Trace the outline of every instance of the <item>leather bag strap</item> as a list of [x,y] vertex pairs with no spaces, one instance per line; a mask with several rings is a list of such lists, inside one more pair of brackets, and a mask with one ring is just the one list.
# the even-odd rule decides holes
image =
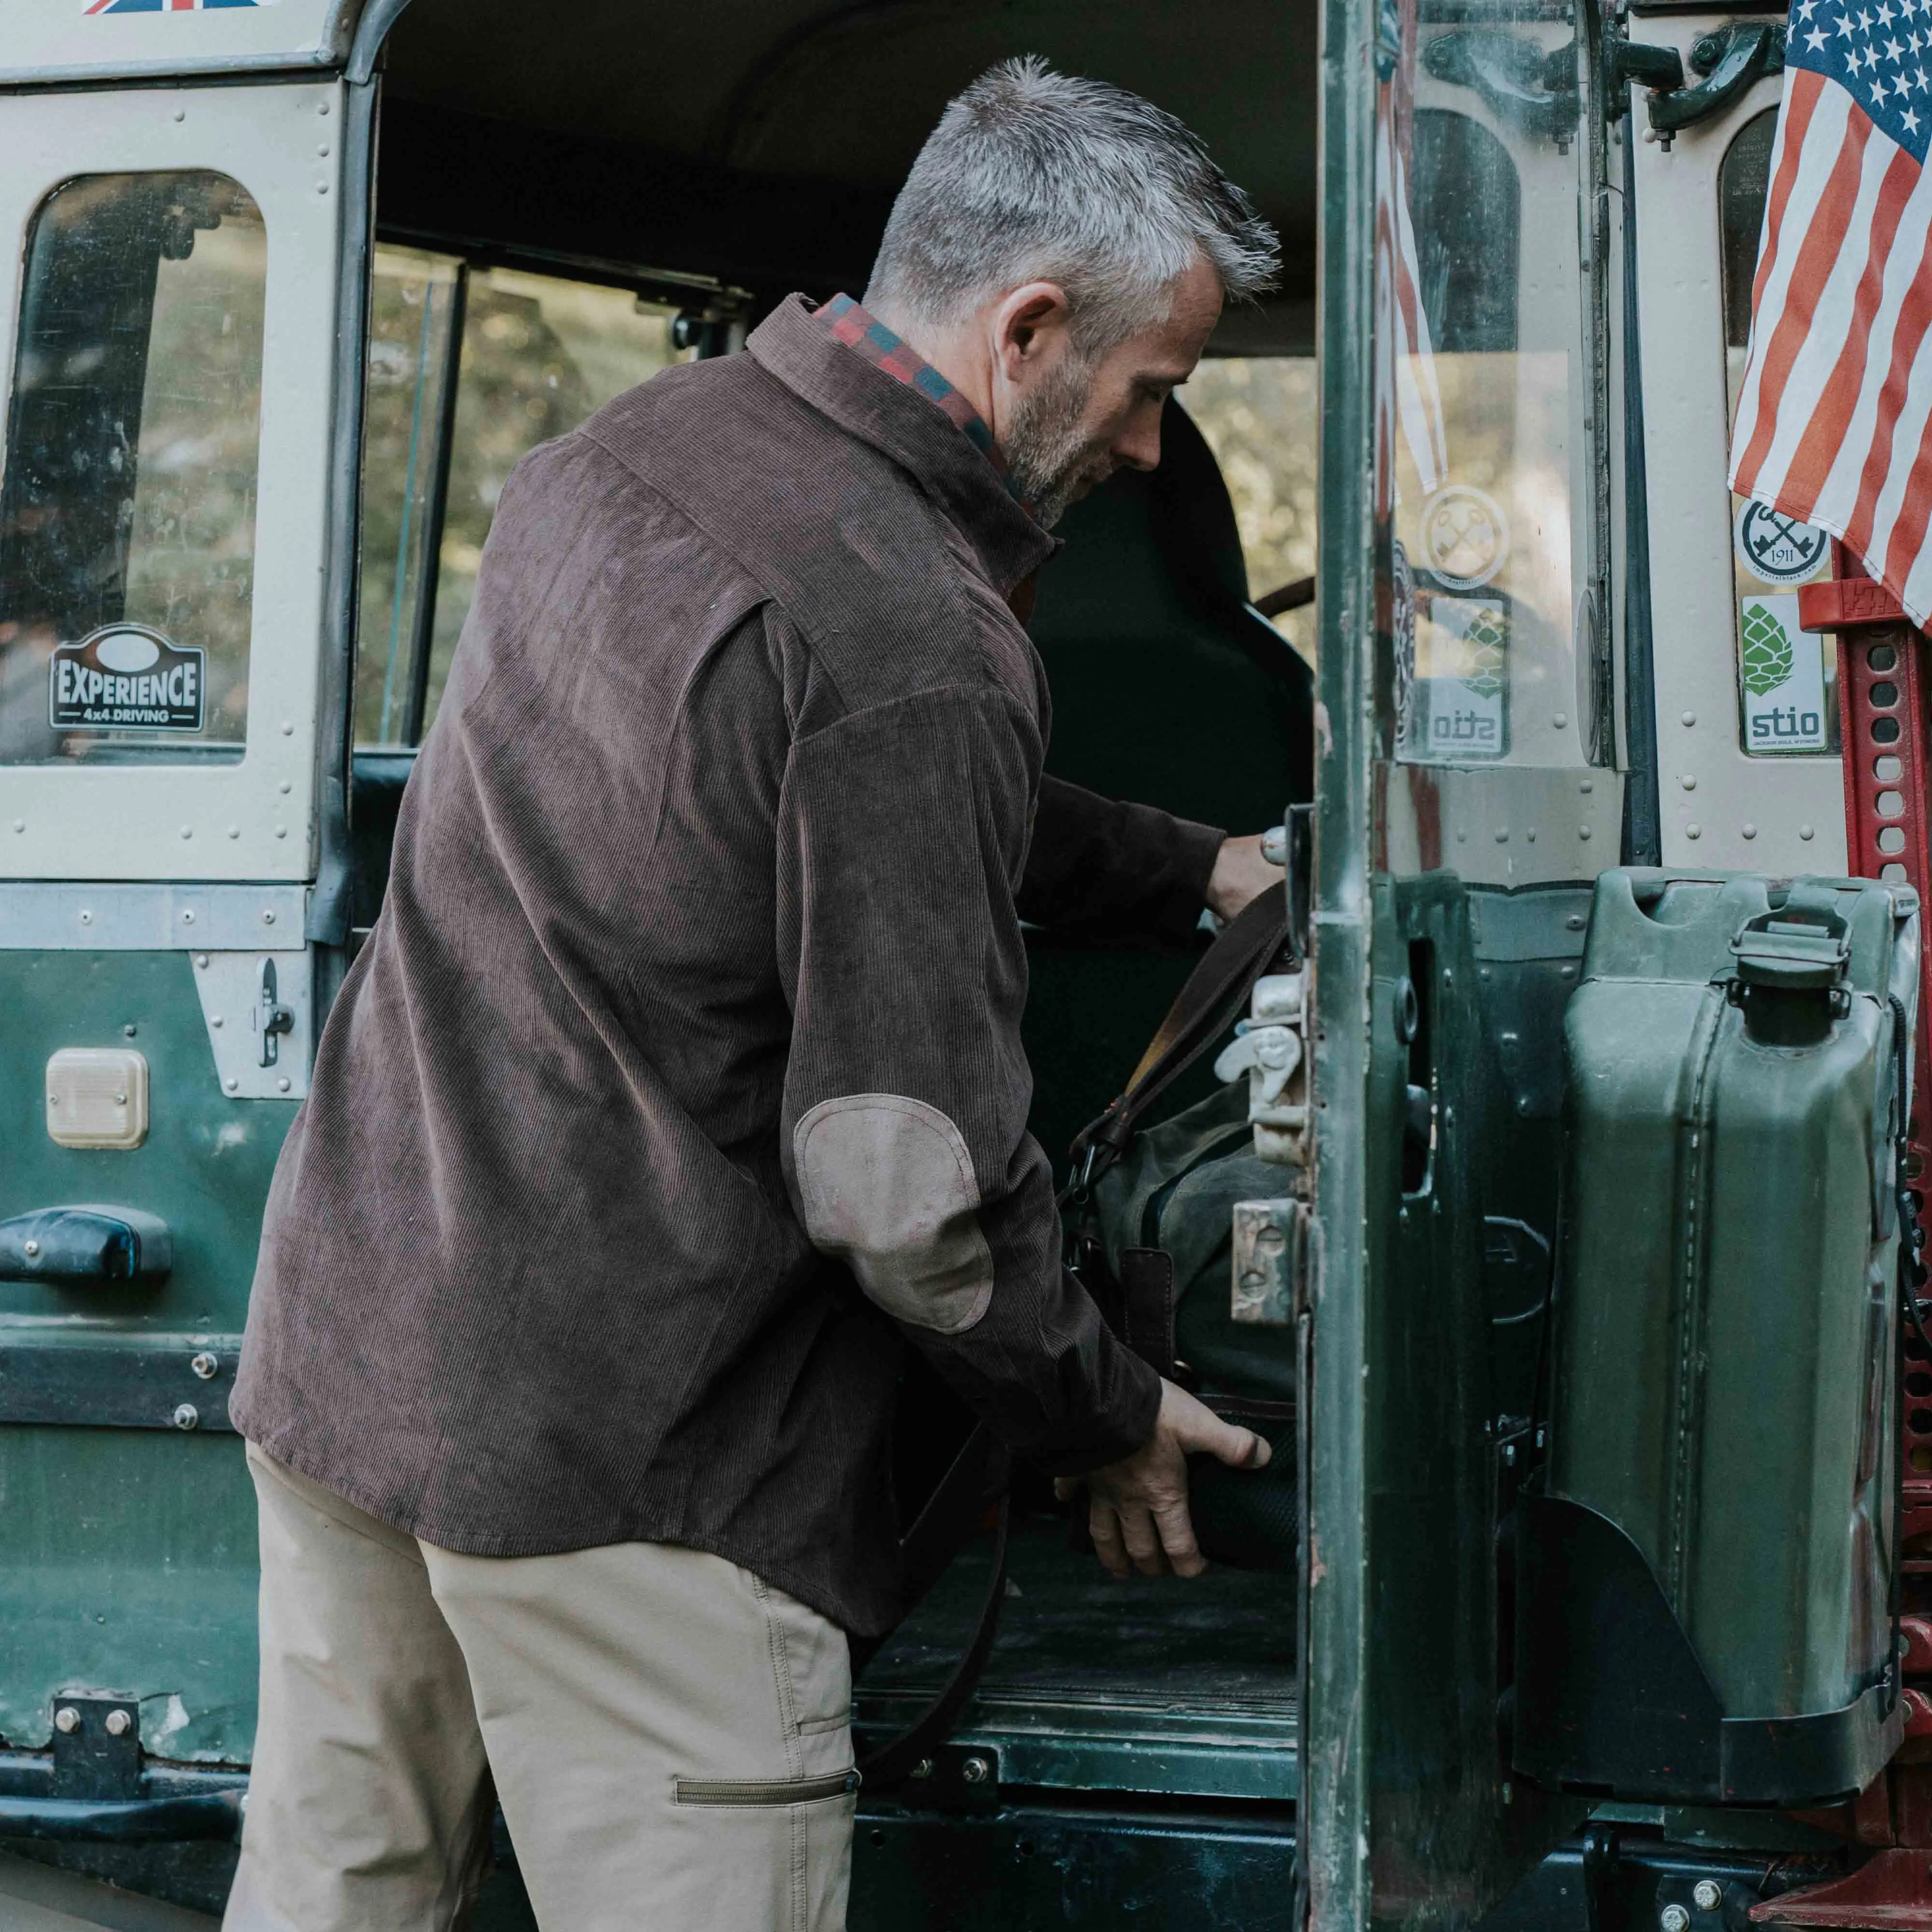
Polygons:
[[1125,1150],[1144,1113],[1236,1020],[1248,1003],[1255,983],[1291,940],[1286,884],[1272,886],[1255,898],[1220,934],[1186,981],[1120,1097],[1076,1138],[1072,1150],[1075,1178],[1068,1193],[1076,1201],[1084,1199],[1097,1180]]
[[[994,1549],[989,1582],[979,1609],[972,1637],[943,1688],[903,1731],[859,1760],[861,1777],[878,1786],[897,1783],[946,1740],[971,1694],[993,1647],[1006,1592],[1010,1457],[985,1423],[976,1424],[900,1544],[906,1582],[905,1616],[910,1616],[992,1510],[994,1518]],[[853,1672],[856,1678],[884,1642],[880,1639],[853,1642]]]

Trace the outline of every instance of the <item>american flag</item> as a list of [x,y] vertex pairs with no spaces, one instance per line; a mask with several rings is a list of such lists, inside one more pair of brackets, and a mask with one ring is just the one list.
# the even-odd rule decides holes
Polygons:
[[1750,342],[1732,438],[1732,490],[1838,536],[1922,626],[1932,602],[1932,181],[1924,168],[1932,124],[1932,0],[1793,0],[1787,35],[1786,92],[1776,135],[1754,296]]

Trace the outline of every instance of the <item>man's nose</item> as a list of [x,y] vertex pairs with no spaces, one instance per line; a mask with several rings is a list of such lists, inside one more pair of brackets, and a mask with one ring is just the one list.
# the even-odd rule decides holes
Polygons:
[[1160,458],[1160,412],[1154,410],[1136,414],[1124,433],[1114,440],[1109,452],[1118,464],[1147,472],[1156,468]]

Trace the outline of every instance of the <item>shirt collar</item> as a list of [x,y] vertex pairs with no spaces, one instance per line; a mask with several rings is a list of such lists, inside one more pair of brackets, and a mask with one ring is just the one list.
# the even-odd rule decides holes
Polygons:
[[912,473],[972,542],[1003,597],[1060,547],[1009,489],[1005,464],[986,424],[958,390],[850,297],[842,296],[818,309],[796,295],[789,297],[751,334],[748,350],[768,371],[844,429],[874,446]]
[[889,375],[912,388],[938,407],[993,466],[1011,496],[1024,502],[1006,459],[986,421],[952,383],[848,295],[840,293],[814,311],[814,318],[838,341]]

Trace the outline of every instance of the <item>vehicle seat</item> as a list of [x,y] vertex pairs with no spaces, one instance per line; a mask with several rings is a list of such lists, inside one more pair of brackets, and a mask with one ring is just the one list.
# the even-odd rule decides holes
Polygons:
[[[1178,401],[1170,401],[1162,422],[1162,461],[1153,473],[1123,472],[1069,512],[1059,529],[1066,547],[1042,571],[1030,634],[1046,665],[1054,703],[1048,770],[1105,795],[1147,802],[1240,835],[1281,823],[1286,806],[1312,796],[1313,679],[1305,660],[1252,609],[1232,502],[1210,446]],[[1032,1129],[1058,1170],[1073,1134],[1119,1092],[1193,962],[1138,950],[1070,945],[1037,932],[1030,935],[1031,976],[1024,1033],[1036,1080]],[[1177,1106],[1208,1091],[1212,1073],[1203,1065],[1176,1092]]]

